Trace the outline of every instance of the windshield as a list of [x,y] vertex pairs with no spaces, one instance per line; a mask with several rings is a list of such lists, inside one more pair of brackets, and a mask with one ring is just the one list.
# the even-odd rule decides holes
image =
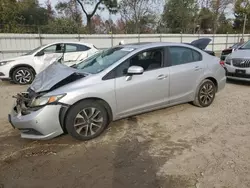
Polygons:
[[120,59],[130,53],[134,50],[133,48],[119,47],[114,47],[100,52],[84,60],[78,64],[77,64],[75,68],[87,73],[94,74],[98,73],[102,71],[112,65]]
[[240,49],[250,49],[250,41],[246,42],[242,47],[241,45]]
[[43,46],[40,46],[32,50],[25,54],[23,55],[31,55],[41,48],[45,46],[46,45],[41,45]]
[[241,46],[243,44],[239,43],[235,43],[237,44],[234,44],[231,48],[235,49]]
[[241,44],[237,43],[233,45],[232,48],[236,48]]

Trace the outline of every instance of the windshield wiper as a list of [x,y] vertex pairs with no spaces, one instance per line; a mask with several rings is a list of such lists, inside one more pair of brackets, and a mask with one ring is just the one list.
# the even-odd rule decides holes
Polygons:
[[77,64],[74,64],[69,67],[76,68],[77,68]]

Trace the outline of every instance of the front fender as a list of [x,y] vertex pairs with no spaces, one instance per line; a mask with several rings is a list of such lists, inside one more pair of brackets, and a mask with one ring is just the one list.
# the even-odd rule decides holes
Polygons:
[[78,102],[82,100],[89,99],[99,99],[104,101],[109,105],[111,109],[113,114],[115,115],[114,112],[116,112],[116,98],[114,84],[114,80],[109,80],[111,81],[107,81],[89,85],[87,87],[86,85],[81,87],[73,88],[75,87],[70,88],[68,85],[67,90],[67,92],[63,92],[63,88],[61,91],[60,89],[60,93],[66,93],[66,96],[61,99],[60,102],[65,103],[63,104],[73,105]]

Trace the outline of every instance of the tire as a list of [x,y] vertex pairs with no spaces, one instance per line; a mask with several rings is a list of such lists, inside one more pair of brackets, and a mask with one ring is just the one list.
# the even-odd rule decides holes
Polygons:
[[69,111],[66,116],[65,123],[65,127],[68,133],[73,137],[79,140],[85,141],[93,139],[99,136],[105,129],[109,123],[108,118],[108,114],[104,106],[101,104],[96,100],[86,100],[78,103],[72,107]]
[[14,83],[22,85],[31,84],[34,79],[35,75],[34,71],[31,69],[27,67],[19,67],[17,68],[13,71],[12,76],[11,76]]
[[200,107],[206,107],[210,106],[213,102],[215,98],[216,91],[216,87],[214,83],[210,80],[209,79],[205,79],[199,86],[196,95],[195,100],[193,102],[194,105]]

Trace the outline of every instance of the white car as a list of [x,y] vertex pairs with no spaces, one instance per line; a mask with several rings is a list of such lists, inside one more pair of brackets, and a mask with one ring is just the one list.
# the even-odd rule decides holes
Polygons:
[[25,84],[30,84],[34,79],[35,75],[41,72],[58,58],[62,57],[62,62],[69,66],[75,63],[71,62],[79,61],[84,59],[98,51],[98,49],[92,44],[76,42],[55,42],[57,43],[52,43],[40,46],[37,48],[21,56],[13,58],[8,59],[0,60],[0,79],[12,79],[15,83],[24,85]]

